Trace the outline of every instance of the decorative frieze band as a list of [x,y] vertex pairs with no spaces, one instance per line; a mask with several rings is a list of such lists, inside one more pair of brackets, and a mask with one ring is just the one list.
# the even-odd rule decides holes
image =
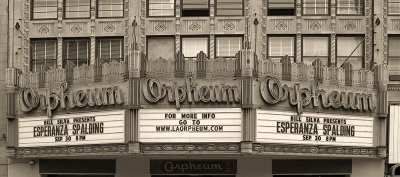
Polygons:
[[293,145],[271,144],[253,144],[253,152],[260,154],[269,154],[271,153],[276,154],[278,153],[283,155],[289,153],[294,153],[304,155],[310,155],[315,156],[319,155],[352,156],[365,156],[372,157],[370,156],[379,157],[385,157],[385,148],[379,148],[371,147],[373,148],[359,147],[343,147],[321,146],[297,145]]
[[79,146],[75,146],[53,147],[31,148],[22,148],[8,149],[8,156],[19,157],[27,157],[44,156],[42,155],[49,156],[72,156],[86,154],[95,154],[110,155],[123,154],[127,154],[128,150],[128,145],[124,144],[107,144],[105,145],[97,145]]

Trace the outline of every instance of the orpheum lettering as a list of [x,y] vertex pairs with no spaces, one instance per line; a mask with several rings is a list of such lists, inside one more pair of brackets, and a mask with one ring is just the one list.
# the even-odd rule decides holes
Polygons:
[[198,86],[197,87],[198,83],[193,81],[191,77],[187,78],[184,86],[179,85],[175,81],[171,87],[165,84],[161,84],[159,80],[153,78],[145,80],[143,86],[143,94],[146,100],[150,102],[155,103],[167,97],[169,102],[175,102],[176,108],[180,108],[180,104],[185,101],[192,103],[202,102],[206,103],[210,102],[214,103],[215,102],[235,103],[233,102],[239,103],[240,99],[239,92],[237,87],[223,84],[219,85]]
[[220,171],[224,170],[221,165],[222,164],[216,163],[196,163],[190,162],[184,163],[180,163],[166,162],[164,165],[164,170],[169,173],[176,171],[183,173],[187,172],[188,171],[202,171],[200,170],[209,171]]
[[339,108],[356,110],[365,111],[375,111],[375,106],[372,94],[334,91],[328,93],[323,89],[319,88],[319,84],[314,84],[309,88],[301,88],[299,83],[295,83],[293,87],[290,87],[286,84],[283,85],[278,79],[273,77],[268,77],[270,78],[263,79],[260,84],[260,92],[263,100],[270,104],[276,104],[283,101],[288,100],[290,105],[297,106],[297,113],[303,113],[303,108],[308,106],[311,104],[315,107],[330,108],[339,109]]
[[18,104],[22,111],[27,112],[31,111],[37,108],[44,111],[47,110],[48,117],[51,117],[52,111],[59,107],[63,109],[69,108],[90,106],[91,107],[97,106],[108,105],[123,104],[124,102],[122,91],[120,90],[118,86],[101,88],[88,89],[84,90],[68,91],[68,87],[67,83],[62,83],[60,87],[59,92],[51,92],[47,90],[41,93],[38,92],[32,88],[22,88],[21,92],[20,92]]

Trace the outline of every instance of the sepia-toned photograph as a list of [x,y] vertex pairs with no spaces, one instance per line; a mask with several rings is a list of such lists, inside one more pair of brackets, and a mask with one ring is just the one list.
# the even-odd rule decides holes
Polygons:
[[0,0],[0,102],[0,177],[400,177],[400,0]]

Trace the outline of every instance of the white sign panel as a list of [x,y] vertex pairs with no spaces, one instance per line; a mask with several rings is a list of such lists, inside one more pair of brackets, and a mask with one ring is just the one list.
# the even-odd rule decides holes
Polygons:
[[390,113],[389,132],[389,146],[388,144],[389,150],[389,163],[391,164],[400,163],[400,139],[400,130],[399,132],[400,124],[400,106],[398,105],[391,105],[390,108]]
[[139,137],[141,142],[241,142],[241,108],[220,108],[198,109],[192,108],[194,109],[182,109],[178,110],[174,109],[143,109],[139,111],[139,123],[140,133]]
[[18,119],[19,127],[18,132],[19,130],[19,147],[55,146],[68,145],[100,144],[115,143],[124,143],[124,110],[119,110],[117,111],[97,112],[77,114],[57,115],[52,118],[49,118],[45,116],[37,117],[27,117]]
[[362,146],[369,147],[373,146],[373,117],[355,116],[331,114],[308,113],[301,114],[300,116],[295,113],[287,112],[273,111],[257,110],[257,130],[256,134],[257,142],[264,143],[300,144],[319,145],[350,146]]

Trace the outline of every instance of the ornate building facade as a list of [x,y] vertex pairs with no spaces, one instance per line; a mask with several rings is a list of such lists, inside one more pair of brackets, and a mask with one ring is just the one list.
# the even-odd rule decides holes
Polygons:
[[8,23],[6,83],[8,176],[111,176],[115,177],[142,176],[251,176],[280,177],[303,176],[356,177],[382,177],[392,169],[394,176],[397,165],[397,139],[396,106],[399,102],[400,48],[400,2],[396,0],[373,1],[367,0],[127,0],[8,0]]

